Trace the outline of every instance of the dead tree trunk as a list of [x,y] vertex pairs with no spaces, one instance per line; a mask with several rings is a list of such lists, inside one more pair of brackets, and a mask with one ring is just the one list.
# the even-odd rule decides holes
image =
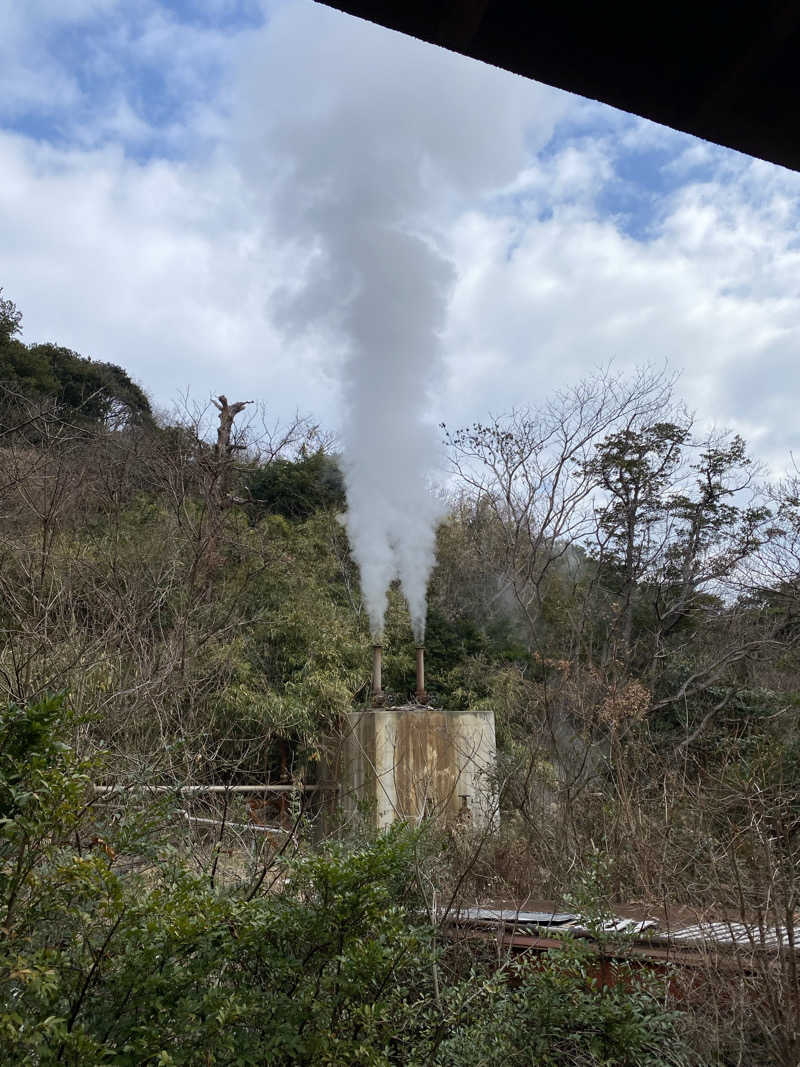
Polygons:
[[251,401],[229,403],[225,395],[221,393],[216,400],[212,398],[212,402],[219,411],[219,424],[216,444],[214,448],[214,462],[209,503],[212,514],[216,520],[228,504],[230,495],[233,452],[242,447],[233,443],[231,439],[234,419]]

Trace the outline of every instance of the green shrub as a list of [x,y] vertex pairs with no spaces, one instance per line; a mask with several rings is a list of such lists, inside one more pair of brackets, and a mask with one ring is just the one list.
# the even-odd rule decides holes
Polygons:
[[41,776],[65,749],[54,737],[54,727],[61,709],[61,697],[50,697],[31,707],[22,707],[16,704],[9,705],[0,712],[0,819],[5,820],[40,802],[35,786],[41,785]]
[[3,935],[0,957],[0,1063],[229,1064],[333,1063],[378,1064],[409,1061],[415,1006],[422,996],[430,953],[427,933],[408,920],[404,897],[415,835],[401,827],[354,853],[337,848],[284,866],[281,891],[217,891],[206,876],[191,873],[178,857],[163,848],[157,865],[150,863],[152,821],[145,810],[118,820],[93,801],[88,768],[57,737],[59,701],[54,700],[28,709],[8,708],[0,718],[0,736],[15,743],[4,748],[0,782],[7,812],[0,826],[0,882]]
[[611,991],[598,988],[592,978],[592,960],[574,945],[545,959],[541,968],[518,968],[514,982],[451,970],[449,982],[437,978],[445,962],[417,896],[416,865],[419,831],[400,825],[356,849],[333,844],[314,854],[276,863],[253,881],[222,889],[163,842],[165,811],[141,806],[131,794],[121,809],[95,799],[91,784],[92,766],[79,760],[58,735],[64,723],[61,702],[55,698],[31,707],[0,710],[0,791],[5,809],[0,825],[0,1062],[12,1064],[116,1064],[343,1065],[444,1064],[645,1064],[682,1062],[676,1048],[672,1017],[661,1008],[653,992],[632,975]]
[[309,453],[304,447],[295,459],[276,458],[265,466],[248,471],[242,478],[248,499],[245,508],[252,522],[258,522],[266,515],[281,515],[292,521],[305,521],[322,509],[344,510],[345,504],[344,480],[336,456],[328,455],[321,448]]
[[677,1016],[664,1008],[662,984],[622,963],[614,964],[614,985],[604,985],[599,978],[599,959],[584,943],[566,940],[564,947],[547,953],[540,959],[515,965],[507,979],[499,980],[476,1012],[474,1007],[469,1018],[458,1025],[439,1051],[439,1063],[471,1067],[582,1067],[586,1065],[633,1067],[688,1064],[685,1046],[678,1036]]

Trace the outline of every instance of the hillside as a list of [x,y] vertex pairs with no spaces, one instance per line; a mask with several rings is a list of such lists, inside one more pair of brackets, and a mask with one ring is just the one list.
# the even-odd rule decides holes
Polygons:
[[[371,636],[340,515],[346,504],[337,454],[309,418],[267,435],[254,407],[237,414],[225,442],[216,438],[217,408],[156,416],[144,391],[121,369],[52,345],[23,345],[14,303],[3,299],[0,338],[0,867],[5,943],[0,952],[0,1046],[7,1062],[221,1063],[796,1063],[800,1048],[799,990],[793,953],[731,977],[709,970],[702,1002],[679,995],[676,1003],[634,975],[604,994],[586,981],[586,961],[576,947],[525,973],[479,949],[443,944],[434,908],[443,901],[572,900],[601,916],[613,904],[705,908],[783,928],[793,947],[797,909],[800,746],[797,732],[800,481],[768,481],[736,434],[699,432],[664,376],[646,370],[630,380],[603,373],[539,407],[446,433],[452,471],[429,595],[426,645],[431,702],[443,708],[492,707],[497,722],[501,830],[479,838],[435,826],[402,827],[380,837],[352,825],[323,843],[307,811],[280,837],[225,836],[224,822],[249,819],[244,805],[202,808],[223,830],[190,834],[179,795],[154,789],[315,778],[321,750],[345,713],[369,697]],[[386,619],[384,687],[404,698],[414,689],[413,635],[401,588],[394,586]],[[123,802],[100,802],[91,782],[116,784]],[[687,1047],[674,1035],[678,1007]]]

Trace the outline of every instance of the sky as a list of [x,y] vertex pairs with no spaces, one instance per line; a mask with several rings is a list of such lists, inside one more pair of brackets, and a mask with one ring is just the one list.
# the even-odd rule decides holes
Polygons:
[[[187,393],[201,403],[222,391],[232,399],[259,400],[280,420],[299,409],[339,433],[347,416],[348,324],[342,310],[373,234],[398,225],[426,250],[421,264],[442,302],[425,313],[440,337],[419,395],[431,422],[459,426],[538,401],[612,361],[621,373],[646,363],[680,373],[678,391],[701,423],[739,431],[765,461],[778,469],[800,450],[798,331],[800,324],[800,175],[398,35],[304,0],[0,0],[0,285],[24,315],[24,341],[56,341],[90,357],[122,365],[164,409]],[[413,318],[425,284],[406,311]]]

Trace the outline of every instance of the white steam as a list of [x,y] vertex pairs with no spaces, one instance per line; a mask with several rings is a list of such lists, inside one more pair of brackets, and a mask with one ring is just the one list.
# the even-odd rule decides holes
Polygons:
[[416,638],[421,641],[424,635],[427,584],[433,564],[438,507],[429,483],[439,464],[439,436],[427,420],[429,384],[440,359],[439,331],[443,323],[451,272],[446,262],[418,237],[404,232],[400,227],[365,226],[351,247],[361,270],[358,283],[345,311],[344,324],[351,344],[344,371],[347,417],[343,428],[344,462],[348,501],[346,524],[353,552],[360,568],[362,590],[374,635],[382,633],[387,587],[399,576],[408,602]]
[[[424,633],[427,585],[434,559],[438,503],[431,490],[439,462],[438,435],[432,413],[432,392],[442,384],[441,338],[454,272],[436,226],[459,211],[463,198],[493,189],[514,177],[525,160],[527,126],[544,97],[535,87],[490,68],[316,5],[299,4],[279,10],[263,32],[255,36],[243,86],[251,107],[243,114],[244,163],[266,194],[271,237],[294,253],[287,261],[287,276],[273,287],[272,309],[289,337],[310,332],[339,356],[345,413],[342,428],[348,507],[346,522],[374,635],[382,632],[388,586],[396,576],[401,580],[418,640]],[[549,119],[538,138],[545,141],[559,110],[548,94]]]

